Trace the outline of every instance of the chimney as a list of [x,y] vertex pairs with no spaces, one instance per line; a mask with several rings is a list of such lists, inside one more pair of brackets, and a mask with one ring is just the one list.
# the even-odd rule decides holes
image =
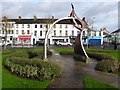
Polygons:
[[8,17],[7,19],[7,16],[3,16],[3,21],[7,21]]
[[18,16],[18,20],[21,20],[21,16]]
[[38,17],[34,16],[34,20],[37,20],[37,18]]
[[54,16],[52,16],[52,19],[54,19]]

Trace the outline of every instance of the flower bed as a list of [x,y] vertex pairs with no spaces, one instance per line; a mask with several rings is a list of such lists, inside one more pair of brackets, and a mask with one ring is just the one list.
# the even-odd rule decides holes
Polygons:
[[21,57],[10,57],[6,59],[4,63],[5,67],[15,74],[22,77],[27,78],[34,79],[43,80],[47,80],[52,79],[56,76],[59,76],[60,74],[60,67],[56,65],[49,62],[45,62],[41,60],[37,59],[19,58]]

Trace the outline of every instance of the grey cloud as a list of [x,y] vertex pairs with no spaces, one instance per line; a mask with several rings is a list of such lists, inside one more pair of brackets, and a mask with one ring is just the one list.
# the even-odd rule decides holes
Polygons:
[[97,4],[92,6],[90,9],[86,10],[86,12],[84,13],[87,17],[91,17],[101,14],[106,14],[110,12],[116,10],[114,9],[118,9],[117,4],[114,2],[101,2]]

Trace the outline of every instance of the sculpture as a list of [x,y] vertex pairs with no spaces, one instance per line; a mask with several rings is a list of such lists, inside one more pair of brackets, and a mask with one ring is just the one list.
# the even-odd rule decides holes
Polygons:
[[46,60],[47,60],[47,38],[49,34],[50,31],[54,25],[58,22],[62,20],[70,20],[73,25],[82,32],[81,33],[81,34],[78,35],[75,40],[74,51],[74,57],[81,56],[79,57],[83,57],[79,59],[83,59],[81,60],[86,62],[86,59],[89,58],[88,55],[87,55],[85,50],[83,46],[82,39],[82,33],[84,29],[88,29],[88,25],[85,20],[85,16],[82,20],[75,14],[74,7],[71,3],[72,9],[72,13],[71,11],[70,17],[66,17],[56,20],[51,26],[48,30],[48,32],[46,33],[44,45],[44,55],[43,59]]
[[[71,11],[70,17],[74,17],[77,23],[73,23],[73,24],[77,29],[81,31],[80,35],[79,33],[75,40],[74,51],[74,57],[81,60],[86,62],[89,57],[88,56],[83,46],[82,40],[82,36],[84,29],[88,29],[88,25],[86,21],[85,22],[85,18],[84,16],[82,20],[76,15],[73,4],[71,4],[72,8],[72,13]],[[72,21],[71,20],[71,22],[72,22]]]

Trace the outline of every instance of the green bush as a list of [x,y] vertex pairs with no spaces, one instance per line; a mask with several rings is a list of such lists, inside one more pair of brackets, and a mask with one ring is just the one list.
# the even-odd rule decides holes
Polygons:
[[12,72],[18,75],[19,76],[26,78],[36,79],[41,80],[47,80],[52,79],[56,76],[59,76],[60,74],[60,67],[57,67],[59,66],[53,64],[49,62],[45,62],[41,60],[35,59],[22,58],[18,57],[10,57],[6,59],[4,63],[5,67],[7,68]]
[[99,62],[98,62],[95,68],[97,70],[111,73],[114,73],[118,71],[119,65],[117,60],[103,60]]
[[[43,56],[43,50],[39,49],[37,50],[29,51],[27,52],[29,56],[29,58],[40,57],[42,60]],[[52,52],[48,51],[47,50],[47,55],[52,55]]]

